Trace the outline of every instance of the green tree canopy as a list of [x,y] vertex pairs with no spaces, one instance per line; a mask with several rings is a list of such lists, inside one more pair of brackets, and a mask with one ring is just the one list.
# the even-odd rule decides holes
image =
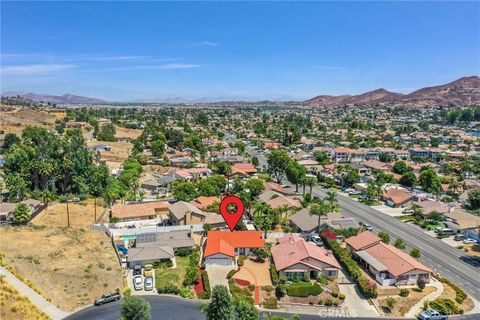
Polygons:
[[222,285],[217,285],[213,287],[210,302],[203,309],[206,315],[206,320],[231,320],[232,318],[233,308],[231,298],[227,288]]
[[30,219],[30,211],[29,207],[25,204],[21,203],[18,203],[14,210],[12,220],[20,224],[24,224],[28,222]]
[[138,296],[125,296],[123,300],[121,313],[120,316],[120,320],[151,320],[150,306],[149,302],[142,298]]

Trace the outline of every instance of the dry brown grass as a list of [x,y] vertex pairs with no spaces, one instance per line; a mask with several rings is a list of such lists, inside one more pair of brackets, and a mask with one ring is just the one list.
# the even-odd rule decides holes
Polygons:
[[118,138],[124,138],[135,139],[137,138],[142,134],[143,130],[139,129],[129,129],[116,126],[116,132],[115,137]]
[[480,245],[478,244],[468,244],[463,246],[464,250],[470,255],[478,257],[480,257]]
[[28,126],[52,127],[56,119],[55,117],[44,112],[38,110],[22,109],[15,109],[12,111],[6,111],[4,110],[0,111],[0,128],[6,132],[4,133],[12,133],[21,134],[22,130]]
[[[406,314],[414,305],[424,297],[433,292],[436,291],[436,287],[428,286],[421,291],[415,288],[413,289],[409,289],[409,294],[407,297],[395,296],[392,297],[397,301],[392,311],[387,313],[390,316],[402,316]],[[377,299],[377,304],[382,307],[385,305],[385,300],[387,296]]]
[[[77,229],[82,228],[88,229],[90,225],[94,222],[95,212],[94,199],[88,199],[80,203],[69,203],[70,221],[70,226]],[[67,209],[65,203],[57,203],[59,204],[54,204],[45,209],[32,220],[32,224],[51,227],[67,227]],[[100,199],[97,200],[97,219],[101,214],[104,209],[105,210],[103,201]],[[105,215],[104,216],[105,222],[107,222],[109,216]]]
[[119,167],[121,163],[127,159],[130,153],[133,146],[130,142],[104,142],[98,141],[95,139],[87,141],[87,146],[92,146],[100,144],[105,144],[111,146],[111,151],[106,151],[100,153],[102,159],[108,162],[117,163]]
[[2,227],[1,232],[0,252],[5,254],[5,262],[15,268],[19,274],[32,281],[35,287],[39,289],[44,297],[50,298],[53,304],[65,311],[71,311],[81,306],[91,304],[93,300],[103,293],[123,287],[122,272],[110,240],[106,235],[100,232],[80,229],[27,227]]
[[40,310],[25,296],[21,296],[17,290],[15,289],[1,276],[0,279],[0,319],[17,320],[30,319],[45,320],[52,319]]

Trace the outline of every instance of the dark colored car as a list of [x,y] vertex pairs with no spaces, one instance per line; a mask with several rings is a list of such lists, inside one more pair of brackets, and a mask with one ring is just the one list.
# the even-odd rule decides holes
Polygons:
[[134,264],[133,270],[133,274],[134,276],[141,275],[142,273],[142,266],[140,264],[136,264],[135,266]]
[[121,297],[120,293],[105,293],[107,294],[102,294],[102,296],[94,301],[94,305],[103,305],[103,304],[111,302],[120,300]]

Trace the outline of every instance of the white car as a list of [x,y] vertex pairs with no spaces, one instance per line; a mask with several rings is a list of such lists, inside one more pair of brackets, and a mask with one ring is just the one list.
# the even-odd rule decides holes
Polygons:
[[134,289],[138,291],[143,289],[142,276],[138,275],[133,277],[133,283]]
[[315,245],[319,246],[323,246],[323,243],[320,237],[316,235],[315,235],[311,237],[311,243],[312,241]]
[[153,290],[153,277],[149,276],[150,277],[145,277],[144,284],[144,289],[145,291],[149,291]]
[[477,243],[477,240],[469,238],[468,238],[464,240],[463,239],[463,244],[473,244]]

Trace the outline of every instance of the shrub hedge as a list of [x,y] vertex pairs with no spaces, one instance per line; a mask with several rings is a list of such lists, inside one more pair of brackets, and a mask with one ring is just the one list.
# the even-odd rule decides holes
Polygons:
[[231,279],[233,276],[237,271],[238,270],[233,269],[229,271],[227,275],[227,279]]
[[211,293],[211,289],[209,281],[208,273],[207,272],[203,272],[201,276],[202,276],[203,284],[205,292],[208,294],[208,298],[209,298]]
[[443,277],[439,278],[438,280],[441,282],[446,284],[450,286],[455,290],[456,294],[456,296],[455,301],[460,304],[464,302],[464,301],[467,297],[467,294],[457,285],[448,279]]
[[238,257],[237,264],[239,266],[243,266],[244,264],[244,262],[247,257],[245,255],[241,255]]
[[405,288],[402,288],[400,291],[399,295],[402,297],[407,297],[409,294],[409,290]]
[[448,315],[455,314],[463,314],[464,311],[456,305],[454,301],[449,299],[437,299],[435,300],[430,302],[430,307],[440,312]]
[[316,296],[322,293],[323,289],[317,284],[306,283],[302,282],[297,282],[299,283],[294,283],[291,285],[287,287],[287,294],[290,296],[297,297],[301,297]]
[[329,237],[322,236],[323,242],[328,249],[330,249],[339,261],[353,281],[357,282],[358,287],[364,296],[368,298],[376,298],[377,296],[376,284],[368,279],[362,276],[362,272],[360,268],[357,264],[352,258],[347,250],[341,247],[335,239],[327,238]]
[[278,284],[278,275],[274,264],[272,263],[270,266],[270,272],[272,284],[275,286]]
[[265,298],[263,302],[263,307],[267,309],[277,309],[278,307],[278,302],[276,298],[274,297],[268,297],[270,298]]

